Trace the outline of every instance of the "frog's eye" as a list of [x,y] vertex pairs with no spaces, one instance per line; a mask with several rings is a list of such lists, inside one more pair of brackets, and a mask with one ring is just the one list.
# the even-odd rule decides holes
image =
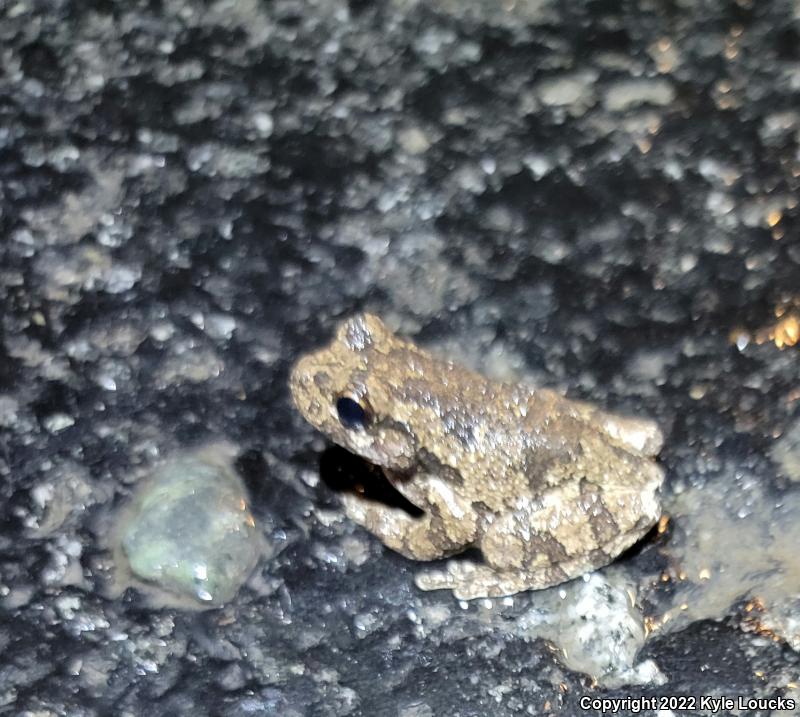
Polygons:
[[370,412],[368,407],[364,401],[359,402],[350,396],[344,395],[338,398],[336,402],[336,408],[339,420],[344,427],[350,429],[365,429],[370,420]]

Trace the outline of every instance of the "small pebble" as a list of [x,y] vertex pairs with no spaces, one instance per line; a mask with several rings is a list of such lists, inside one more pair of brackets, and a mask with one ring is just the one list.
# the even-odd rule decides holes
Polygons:
[[213,607],[230,601],[253,569],[261,553],[261,539],[249,509],[245,487],[230,463],[230,450],[217,446],[174,458],[156,469],[149,479],[145,480],[135,497],[121,535],[121,546],[133,572],[139,578],[179,596],[192,598],[199,603]]

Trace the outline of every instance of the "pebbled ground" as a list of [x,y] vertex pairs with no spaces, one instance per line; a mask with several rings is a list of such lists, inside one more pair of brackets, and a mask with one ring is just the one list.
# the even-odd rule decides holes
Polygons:
[[[779,544],[780,522],[796,507],[798,398],[800,115],[800,8],[790,1],[576,2],[462,0],[145,2],[5,0],[0,7],[0,708],[13,715],[351,715],[386,716],[580,714],[580,696],[695,694],[766,696],[797,693],[800,634],[788,608],[800,593],[794,552]],[[608,596],[591,598],[587,615],[569,623],[554,594],[462,606],[444,593],[421,593],[412,585],[415,567],[342,518],[335,493],[318,475],[324,444],[291,408],[285,378],[296,355],[326,340],[337,320],[362,307],[380,314],[402,331],[498,376],[537,381],[613,408],[653,415],[666,429],[669,528],[599,579],[636,595],[635,626],[588,645],[583,663],[549,646],[567,624],[590,624]],[[233,443],[269,555],[231,605],[208,613],[153,607],[132,589],[116,600],[103,597],[111,560],[103,542],[118,510],[158,457],[222,440]],[[746,564],[748,581],[685,592],[724,553],[727,573]],[[703,546],[709,559],[690,575],[685,546]],[[323,476],[347,471],[347,460],[323,453]],[[642,653],[607,654],[623,631]],[[688,618],[659,624],[689,594]],[[549,599],[551,630],[537,628]],[[703,528],[728,542],[701,541]]]

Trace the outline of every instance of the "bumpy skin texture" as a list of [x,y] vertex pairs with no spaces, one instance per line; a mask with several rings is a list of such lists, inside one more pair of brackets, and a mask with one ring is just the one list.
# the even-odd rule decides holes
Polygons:
[[[436,357],[390,332],[376,316],[360,313],[341,324],[331,345],[302,357],[291,372],[290,387],[296,406],[307,420],[336,443],[382,467],[391,484],[425,513],[421,518],[354,494],[343,497],[347,515],[402,555],[423,561],[454,555],[470,547],[480,548],[484,562],[450,561],[444,570],[427,570],[415,579],[421,589],[449,588],[461,599],[503,595],[555,585],[604,565],[644,535],[660,516],[659,490],[664,473],[652,459],[660,450],[663,435],[652,421],[608,414],[588,404],[569,400],[552,391],[519,384],[495,382],[451,362]],[[365,410],[364,425],[346,426],[341,422],[336,403],[342,397],[350,398]]]

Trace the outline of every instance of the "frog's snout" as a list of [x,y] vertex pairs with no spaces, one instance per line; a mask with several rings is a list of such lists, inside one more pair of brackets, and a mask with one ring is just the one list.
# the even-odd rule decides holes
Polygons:
[[290,390],[296,403],[305,403],[307,399],[314,398],[318,400],[327,394],[331,381],[329,374],[320,368],[314,356],[304,356],[297,361],[290,371],[289,384]]
[[301,358],[293,365],[290,371],[289,381],[290,391],[294,394],[298,388],[308,384],[310,377],[304,365],[308,363],[306,358]]
[[289,384],[290,393],[295,404],[304,416],[308,419],[307,408],[314,399],[314,375],[312,367],[307,357],[303,357],[296,362],[290,371]]

